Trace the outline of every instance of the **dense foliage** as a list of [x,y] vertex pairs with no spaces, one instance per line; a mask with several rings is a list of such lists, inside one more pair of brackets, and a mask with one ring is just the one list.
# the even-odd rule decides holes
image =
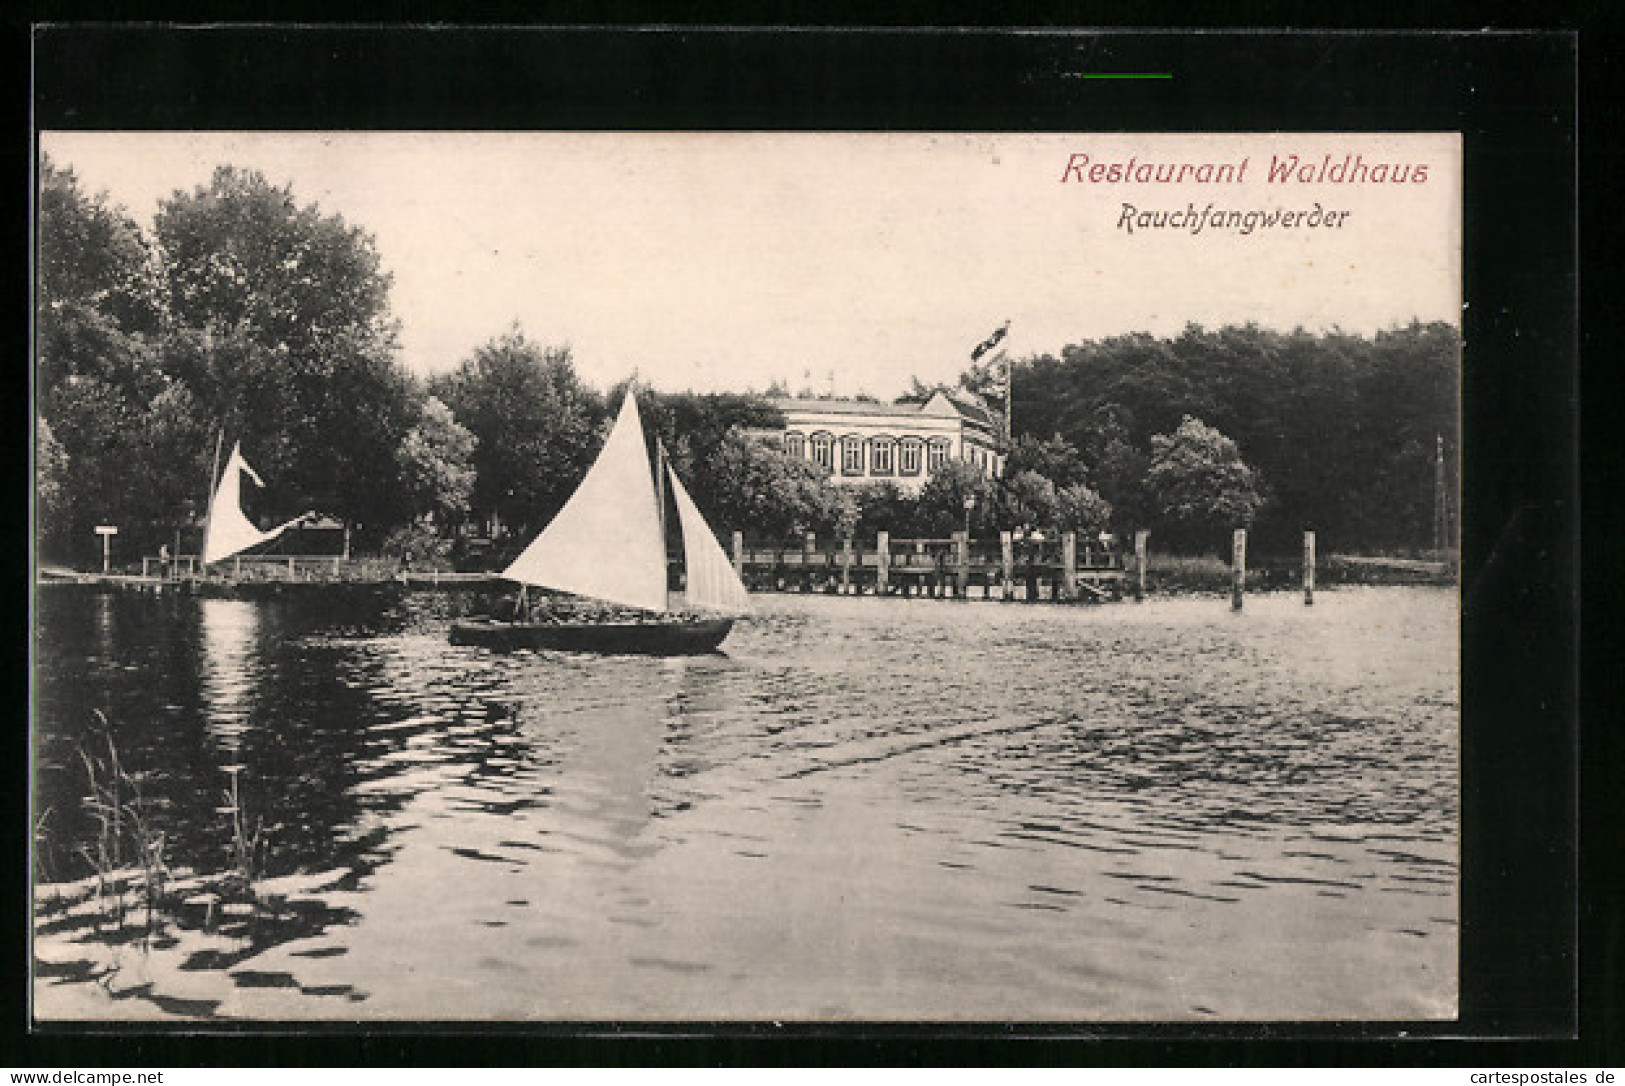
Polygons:
[[[1436,441],[1443,439],[1449,493],[1454,493],[1458,452],[1459,334],[1447,324],[1416,324],[1366,337],[1343,333],[1278,332],[1249,325],[1209,331],[1193,326],[1171,339],[1139,334],[1071,345],[1057,357],[1045,355],[1016,362],[1012,397],[1015,433],[1049,440],[1058,436],[1073,445],[1090,481],[1113,507],[1113,523],[1120,532],[1148,526],[1167,543],[1194,524],[1179,511],[1180,496],[1151,484],[1156,436],[1177,436],[1187,415],[1231,441],[1265,500],[1253,513],[1254,538],[1265,548],[1290,549],[1303,529],[1313,528],[1337,550],[1427,548],[1432,542]],[[1238,526],[1248,519],[1239,507],[1217,518]],[[1166,464],[1155,478],[1170,482]]]

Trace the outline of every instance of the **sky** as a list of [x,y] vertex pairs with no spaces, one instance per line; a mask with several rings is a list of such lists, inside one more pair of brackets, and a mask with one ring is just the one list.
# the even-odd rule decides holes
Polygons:
[[[419,375],[446,371],[516,322],[532,341],[570,348],[583,379],[601,390],[633,373],[663,391],[761,391],[774,381],[824,394],[894,396],[918,379],[950,382],[970,364],[970,351],[1007,320],[1010,354],[1058,353],[1066,344],[1124,333],[1176,334],[1188,323],[1372,333],[1418,320],[1460,320],[1460,141],[1454,134],[367,133],[44,133],[40,148],[149,229],[160,200],[205,184],[217,164],[249,168],[371,234],[393,283],[391,309],[401,323],[402,362]],[[1205,209],[1343,213],[1337,224],[1255,229],[1134,226],[1138,214]],[[1426,165],[1425,183],[1327,180],[1324,168],[1355,154],[1366,164]],[[1113,181],[1089,167],[1189,166],[1181,180]],[[1196,183],[1196,166],[1245,162],[1240,181]],[[1323,172],[1272,183],[1267,173],[1290,156]]]

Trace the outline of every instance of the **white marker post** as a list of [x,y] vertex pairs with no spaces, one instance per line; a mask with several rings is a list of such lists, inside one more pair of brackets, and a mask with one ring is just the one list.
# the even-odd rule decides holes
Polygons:
[[94,530],[96,534],[103,538],[103,570],[104,576],[110,572],[110,542],[112,537],[118,534],[119,528],[113,525],[98,525]]

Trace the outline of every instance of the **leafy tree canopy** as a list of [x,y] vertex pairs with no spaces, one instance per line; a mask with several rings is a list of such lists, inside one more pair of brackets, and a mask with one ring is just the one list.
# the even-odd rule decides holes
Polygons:
[[1198,419],[1187,415],[1172,434],[1154,436],[1146,481],[1167,529],[1191,545],[1220,540],[1226,529],[1249,525],[1263,502],[1257,478],[1241,458],[1235,442]]
[[504,523],[522,529],[543,525],[559,510],[585,474],[601,445],[608,417],[602,402],[577,377],[569,348],[550,348],[534,343],[517,327],[481,346],[452,373],[430,382],[430,391],[450,408],[455,418],[478,441],[472,455],[476,473],[471,509],[480,517],[495,515]]
[[188,194],[178,191],[160,205],[154,231],[165,255],[164,278],[167,304],[176,321],[190,328],[223,330],[242,329],[267,347],[288,350],[295,365],[313,365],[324,348],[340,336],[364,335],[388,342],[395,331],[388,307],[390,276],[384,272],[372,236],[311,204],[299,205],[288,186],[276,187],[257,171],[220,166],[209,183]]

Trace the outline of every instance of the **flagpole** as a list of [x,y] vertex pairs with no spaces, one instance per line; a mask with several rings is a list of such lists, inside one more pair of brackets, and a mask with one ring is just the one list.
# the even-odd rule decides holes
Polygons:
[[1006,351],[1005,356],[1005,365],[1006,375],[1004,384],[1005,400],[1005,451],[1007,456],[1013,445],[1012,402],[1013,374],[1013,363]]

